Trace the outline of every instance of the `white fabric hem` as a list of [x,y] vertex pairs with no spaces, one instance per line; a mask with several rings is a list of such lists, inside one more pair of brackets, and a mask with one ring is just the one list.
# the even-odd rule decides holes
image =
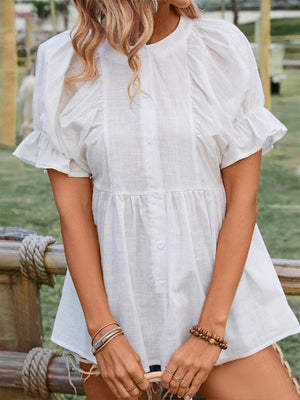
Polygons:
[[257,347],[253,350],[249,350],[249,351],[230,356],[231,357],[223,358],[221,362],[216,361],[215,365],[221,365],[225,363],[250,356],[271,345],[287,337],[292,335],[299,334],[300,332],[300,327],[296,328],[290,329],[289,330],[284,332],[274,338],[268,340],[261,345]]
[[[82,358],[85,359],[86,363],[91,363],[95,364],[95,361],[93,361],[84,353],[80,350],[58,339],[53,335],[52,335],[50,339],[52,342],[57,344],[65,349],[67,349],[77,354]],[[149,366],[152,365],[161,365],[161,361],[160,360],[156,360],[154,361],[149,361]],[[82,360],[81,360],[81,361],[85,362]]]
[[55,338],[56,337],[52,335],[50,339],[53,343],[55,343],[64,348],[66,348],[78,354],[78,355],[86,360],[86,363],[91,363],[95,364],[95,361],[90,359],[85,353],[71,345],[59,339]]
[[22,158],[24,157],[19,156],[17,152],[13,152],[12,155],[13,155],[23,162],[35,167],[35,168],[42,169],[43,169],[45,173],[45,169],[46,170],[51,168],[59,171],[63,173],[68,174],[68,172],[70,172],[63,168],[55,166],[51,166],[44,164],[39,164],[35,162],[28,159]]
[[[228,362],[247,357],[254,354],[268,346],[272,344],[289,336],[295,335],[300,333],[300,327],[295,328],[297,329],[293,328],[288,330],[276,336],[269,339],[261,345],[249,351],[232,355],[233,356],[223,358],[220,362],[216,361],[215,365],[220,365]],[[66,348],[76,353],[81,357],[85,359],[87,363],[91,363],[95,364],[95,362],[90,359],[86,354],[79,349],[75,348],[75,347],[64,342],[52,335],[50,339],[53,342],[64,348]],[[160,361],[159,360],[149,362],[149,366],[152,365],[161,365],[162,371],[164,367]]]
[[220,164],[220,169],[226,168],[228,166],[240,160],[248,157],[255,153],[261,149],[262,149],[262,156],[263,156],[273,149],[274,147],[275,142],[279,141],[285,134],[287,131],[286,129],[282,129],[273,134],[271,133],[268,137],[264,139],[264,143],[260,143],[252,148],[247,148],[244,152],[238,153],[232,157],[225,160]]
[[61,153],[57,152],[53,147],[45,133],[36,129],[24,138],[24,139],[15,149],[12,154],[14,156],[18,158],[22,161],[39,169],[49,169],[54,169],[66,174],[70,177],[90,177],[91,173],[82,167],[78,165],[78,161],[70,158]]
[[28,159],[26,159],[18,155],[17,152],[15,152],[11,154],[13,155],[23,162],[24,162],[38,169],[43,169],[44,173],[47,173],[47,169],[54,169],[58,171],[68,175],[70,177],[89,177],[90,179],[90,175],[87,172],[86,174],[73,172],[71,174],[70,171],[61,167],[56,166],[52,165],[42,164],[37,163]]

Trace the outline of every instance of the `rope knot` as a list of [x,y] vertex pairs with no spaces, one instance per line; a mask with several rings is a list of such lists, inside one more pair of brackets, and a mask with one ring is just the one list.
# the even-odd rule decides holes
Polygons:
[[53,237],[49,236],[42,236],[35,234],[30,234],[23,239],[20,246],[19,251],[19,262],[21,273],[29,279],[54,287],[55,285],[56,279],[54,274],[49,274],[46,269],[44,258],[47,247],[50,244],[56,243],[56,241]]
[[30,396],[35,397],[42,399],[50,399],[51,394],[48,390],[47,383],[47,372],[49,365],[54,357],[61,356],[61,352],[59,350],[40,347],[35,347],[30,350],[27,354],[24,360],[22,371],[22,383],[26,393]]

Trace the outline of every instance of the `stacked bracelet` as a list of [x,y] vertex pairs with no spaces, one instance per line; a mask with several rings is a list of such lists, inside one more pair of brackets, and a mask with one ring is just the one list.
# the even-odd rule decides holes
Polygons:
[[91,340],[91,341],[93,345],[93,340],[94,340],[96,336],[101,330],[110,325],[116,324],[118,327],[119,325],[118,323],[114,321],[114,322],[106,324],[98,329],[93,336]]
[[188,331],[192,334],[207,341],[208,343],[216,345],[220,347],[225,350],[226,348],[227,350],[227,345],[228,341],[227,340],[223,338],[218,336],[212,332],[206,331],[202,328],[196,325],[195,325]]
[[[98,340],[95,344],[95,346],[93,346],[93,350],[92,351],[94,356],[99,351],[112,340],[112,339],[121,334],[123,334],[123,332],[121,328],[117,328],[118,330],[107,336],[106,339],[103,340],[99,346],[97,346]],[[102,338],[98,339],[101,340]]]
[[[92,352],[94,355],[99,351],[116,336],[120,334],[124,334],[122,329],[117,322],[113,321],[115,322],[109,323],[101,327],[96,331],[91,340],[92,346]],[[111,329],[104,334],[94,343],[93,342],[96,336],[101,330],[110,325],[114,325],[114,324],[118,326],[116,327]]]
[[104,335],[100,337],[92,347],[92,348],[94,351],[98,349],[101,345],[103,345],[105,341],[111,337],[115,332],[119,332],[123,330],[119,327],[116,327],[112,329],[104,334]]

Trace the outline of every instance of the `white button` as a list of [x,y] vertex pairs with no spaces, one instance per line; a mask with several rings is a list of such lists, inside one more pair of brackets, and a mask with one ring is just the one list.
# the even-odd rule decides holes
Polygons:
[[158,192],[154,192],[153,196],[154,198],[158,198],[159,194]]
[[152,141],[152,136],[146,136],[146,139],[148,143],[151,143]]
[[165,241],[163,240],[158,240],[157,243],[157,247],[159,248],[163,248],[165,244]]

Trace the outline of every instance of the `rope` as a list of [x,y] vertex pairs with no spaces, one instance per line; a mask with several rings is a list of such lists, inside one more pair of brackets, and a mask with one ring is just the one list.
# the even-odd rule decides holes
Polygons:
[[41,236],[34,234],[30,234],[23,239],[20,246],[19,251],[19,261],[20,269],[22,274],[29,279],[54,287],[56,280],[55,275],[50,274],[46,271],[46,267],[44,261],[45,252],[48,245],[57,242],[54,238],[50,236]]
[[42,399],[50,399],[51,394],[48,390],[47,383],[47,373],[48,367],[54,357],[61,356],[61,351],[54,349],[49,349],[41,347],[35,347],[30,350],[26,355],[23,365],[22,372],[22,383],[26,393],[32,397],[36,397]]
[[[84,358],[83,358],[77,353],[70,350],[64,350],[63,354],[61,355],[65,358],[66,362],[67,365],[66,365],[68,373],[68,380],[70,384],[74,390],[75,395],[77,395],[77,390],[73,383],[71,379],[70,370],[77,371],[81,372],[81,376],[83,383],[92,375],[93,375],[97,376],[101,374],[100,368],[95,364],[92,365],[91,369],[87,372],[84,370],[80,368],[81,367],[75,364],[79,362],[80,361],[86,362],[88,361]],[[87,374],[88,376],[84,378],[83,379],[83,374]],[[71,368],[69,363],[71,363],[72,367]]]
[[284,356],[280,346],[279,347],[278,343],[273,343],[273,347],[278,356],[279,357],[282,364],[288,374],[297,393],[298,394],[300,394],[299,384],[298,383],[296,378],[292,376],[292,373],[291,368],[289,364],[285,359],[284,361]]

